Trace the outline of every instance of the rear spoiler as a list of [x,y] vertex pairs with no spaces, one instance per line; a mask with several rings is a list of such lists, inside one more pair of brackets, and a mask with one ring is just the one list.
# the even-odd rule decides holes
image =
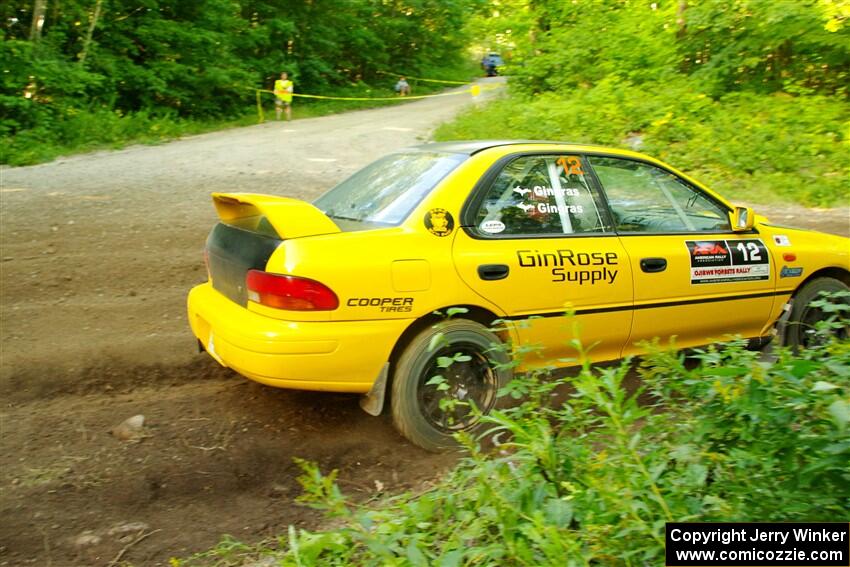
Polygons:
[[336,233],[341,232],[340,228],[320,210],[311,204],[298,199],[251,193],[212,193],[213,201],[220,219],[225,222],[247,217],[264,216],[272,226],[281,239],[287,239]]

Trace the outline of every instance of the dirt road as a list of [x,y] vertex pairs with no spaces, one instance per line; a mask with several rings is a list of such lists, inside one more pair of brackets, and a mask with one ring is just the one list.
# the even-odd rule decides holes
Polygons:
[[[3,394],[0,447],[0,565],[106,565],[119,556],[135,565],[165,565],[170,556],[181,556],[210,547],[225,533],[250,541],[285,532],[288,524],[310,527],[318,520],[315,513],[292,503],[299,490],[293,456],[318,461],[324,470],[339,468],[341,487],[362,497],[417,486],[451,464],[455,457],[429,455],[400,439],[386,419],[368,417],[357,406],[357,397],[274,390],[240,379],[197,352],[185,320],[184,297],[190,286],[205,280],[201,248],[215,217],[208,194],[212,191],[268,192],[310,199],[366,163],[394,149],[426,141],[432,129],[470,101],[465,96],[430,99],[387,108],[230,130],[156,146],[82,155],[39,166],[3,170],[0,192],[0,372]],[[776,211],[774,220],[848,233],[847,211],[812,212],[790,208]],[[143,437],[124,442],[109,433],[111,428],[137,413],[146,418]]]
[[[423,100],[387,108],[223,131],[153,147],[139,147],[62,159],[45,165],[3,170],[0,215],[0,322],[0,376],[3,392],[0,474],[0,565],[106,565],[137,535],[159,530],[127,551],[124,557],[137,565],[165,564],[168,558],[211,547],[226,533],[249,540],[284,532],[288,524],[309,525],[316,514],[291,502],[299,493],[293,456],[319,461],[324,469],[339,468],[342,488],[362,495],[414,486],[450,464],[452,457],[430,455],[405,442],[385,419],[371,418],[360,410],[355,396],[318,395],[265,388],[234,376],[197,351],[185,318],[186,290],[205,279],[202,252],[205,237],[216,218],[209,195],[212,191],[271,192],[310,200],[363,165],[392,150],[426,141],[432,129],[471,102],[467,95]],[[134,414],[145,415],[147,438],[125,443],[109,434],[110,429]]]

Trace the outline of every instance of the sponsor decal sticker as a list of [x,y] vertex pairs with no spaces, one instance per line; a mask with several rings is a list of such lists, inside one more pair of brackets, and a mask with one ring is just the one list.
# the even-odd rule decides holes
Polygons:
[[766,280],[770,277],[769,253],[761,239],[746,239],[744,240],[713,240],[685,241],[690,257],[690,284],[719,283]]
[[613,284],[620,270],[614,268],[619,262],[617,252],[575,252],[569,249],[558,249],[553,252],[541,252],[537,250],[524,249],[515,251],[520,268],[550,268],[551,281],[556,282],[586,284]]
[[528,204],[522,203],[516,206],[520,208],[527,214],[531,216],[537,216],[547,214],[560,214],[562,213],[583,214],[583,205],[554,205],[547,203]]
[[[577,205],[569,204],[563,201],[581,196],[583,190],[573,187],[553,187],[538,185],[523,187],[518,185],[513,188],[513,192],[530,202],[522,202],[514,205],[531,218],[539,219],[548,215],[583,214],[583,205]],[[549,202],[550,198],[555,198],[558,202],[554,204]]]
[[579,158],[574,156],[560,157],[556,162],[557,165],[561,165],[564,169],[565,173],[568,177],[571,175],[584,175]]
[[803,267],[794,267],[782,266],[780,273],[780,278],[795,277],[800,277],[803,272]]
[[503,232],[507,226],[504,223],[498,220],[489,220],[481,223],[479,227],[481,231],[486,233],[493,234],[497,234]]
[[405,297],[354,297],[347,300],[346,305],[350,307],[379,307],[381,312],[410,312],[415,298]]
[[424,219],[424,223],[427,230],[432,234],[441,237],[448,236],[453,232],[454,226],[454,221],[451,213],[441,208],[434,208],[427,212]]
[[547,203],[538,203],[536,207],[538,212],[542,214],[557,214],[566,213],[579,214],[583,213],[583,205],[554,205]]
[[537,185],[531,188],[527,188],[519,186],[514,187],[512,190],[524,198],[526,194],[531,193],[536,197],[551,197],[555,196],[574,197],[580,196],[580,190],[576,188],[555,188]]
[[785,235],[774,235],[773,237],[774,243],[778,246],[791,246],[791,243],[789,237]]

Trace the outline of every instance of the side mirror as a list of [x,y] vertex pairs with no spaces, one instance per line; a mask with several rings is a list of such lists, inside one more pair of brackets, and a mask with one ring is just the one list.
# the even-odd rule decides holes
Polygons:
[[732,226],[732,230],[735,232],[743,232],[751,230],[754,225],[754,221],[755,215],[751,207],[738,207],[736,206],[731,214]]

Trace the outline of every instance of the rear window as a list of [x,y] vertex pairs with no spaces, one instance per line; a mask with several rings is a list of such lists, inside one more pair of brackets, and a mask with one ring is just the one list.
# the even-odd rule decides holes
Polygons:
[[431,152],[409,152],[388,155],[362,169],[317,199],[313,204],[332,219],[388,226],[399,225],[431,190],[447,175],[466,159],[468,155]]

